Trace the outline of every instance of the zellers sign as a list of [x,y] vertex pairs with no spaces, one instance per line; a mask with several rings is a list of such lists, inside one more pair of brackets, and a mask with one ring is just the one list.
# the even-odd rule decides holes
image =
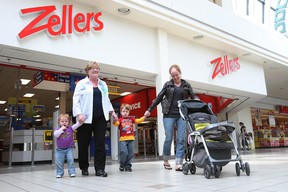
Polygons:
[[[91,12],[86,14],[78,13],[74,16],[72,15],[73,9],[73,5],[63,5],[62,10],[62,17],[52,13],[56,10],[56,6],[52,5],[53,6],[45,6],[37,7],[22,9],[19,11],[21,16],[33,13],[38,13],[40,14],[28,24],[18,35],[19,39],[22,39],[26,37],[41,31],[46,30],[50,36],[55,36],[67,34],[72,34],[73,29],[79,33],[88,32],[93,28],[93,30],[98,31],[102,30],[104,26],[103,22],[99,18],[102,14],[101,12],[95,13]],[[48,19],[44,18],[48,17]]]
[[239,61],[238,57],[237,57],[233,59],[228,59],[228,55],[226,55],[222,58],[223,57],[219,57],[211,61],[210,62],[211,65],[213,65],[212,80],[217,76],[220,75],[224,76],[228,74],[236,71],[240,69],[240,65],[238,61]]

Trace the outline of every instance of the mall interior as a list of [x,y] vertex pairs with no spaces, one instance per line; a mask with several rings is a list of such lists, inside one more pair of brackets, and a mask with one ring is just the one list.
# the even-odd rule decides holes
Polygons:
[[[191,189],[198,191],[285,191],[287,171],[288,129],[288,59],[287,55],[288,43],[285,20],[288,0],[207,0],[196,3],[184,0],[146,0],[135,1],[129,0],[91,0],[83,2],[79,0],[55,1],[17,1],[17,6],[10,2],[0,8],[1,21],[6,28],[0,39],[0,135],[0,187],[7,191],[125,191],[181,191]],[[202,168],[196,168],[196,175],[168,171],[163,168],[162,155],[164,136],[161,108],[160,104],[144,122],[135,126],[134,160],[132,173],[120,173],[118,169],[118,130],[109,121],[106,133],[106,150],[108,179],[91,177],[85,178],[78,173],[76,179],[65,176],[60,180],[55,178],[54,140],[52,132],[57,126],[57,118],[60,113],[72,114],[72,99],[76,83],[86,76],[84,69],[89,60],[95,60],[100,63],[100,78],[106,82],[108,86],[110,99],[115,111],[119,114],[120,104],[127,103],[133,106],[130,115],[138,118],[142,117],[166,81],[170,79],[168,72],[169,66],[178,62],[182,69],[182,78],[189,82],[200,100],[208,105],[219,121],[226,121],[234,123],[235,130],[232,134],[236,146],[231,152],[233,157],[238,151],[244,162],[250,162],[251,174],[247,175],[244,169],[238,177],[237,166],[232,162],[224,167],[219,179],[214,177],[207,182]],[[245,124],[249,135],[248,139],[249,149],[241,147],[240,121]],[[74,156],[77,165],[78,146],[76,137]],[[130,188],[122,181],[123,177],[136,187]],[[90,151],[91,165],[93,161],[93,147],[91,143]],[[8,15],[10,19],[1,19]],[[152,128],[157,124],[157,130]]]

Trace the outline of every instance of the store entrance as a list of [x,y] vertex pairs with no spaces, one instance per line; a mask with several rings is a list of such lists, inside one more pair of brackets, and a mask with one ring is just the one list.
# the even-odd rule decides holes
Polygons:
[[[65,113],[72,114],[72,103],[73,91],[69,89],[65,92],[53,89],[49,83],[44,86],[34,86],[39,82],[35,82],[35,75],[37,75],[41,72],[45,75],[50,75],[57,72],[53,72],[30,68],[23,66],[18,67],[4,64],[0,64],[0,72],[1,90],[0,101],[4,104],[0,104],[0,162],[2,162],[3,148],[7,147],[7,142],[3,147],[3,138],[8,128],[7,123],[11,115],[16,115],[15,119],[18,121],[12,123],[15,130],[30,130],[33,128],[38,131],[42,131],[53,130],[53,113],[61,107],[59,98],[64,92],[65,96],[65,108],[62,109]],[[117,88],[119,92],[113,94],[109,94],[112,102],[124,97],[119,94],[125,92],[129,92],[132,94],[150,88],[149,86],[140,85],[137,83],[129,83],[104,79],[109,87],[113,88]],[[31,143],[26,143],[15,143],[13,146],[13,151],[31,151]],[[49,150],[42,153],[45,154],[52,149],[51,141],[45,142],[41,136],[42,141],[37,143],[37,150]],[[143,141],[141,140],[143,131],[139,131],[140,144],[139,147],[139,154],[143,155]],[[145,124],[138,126],[147,128],[146,131],[150,128],[146,122]],[[26,160],[23,153],[23,157],[18,158],[24,161],[29,161],[30,155]],[[32,97],[25,97],[23,96],[28,93],[33,94]],[[151,141],[146,141],[148,146],[150,145]],[[83,74],[75,74],[84,77],[86,76]],[[109,136],[109,130],[107,130],[107,136]],[[150,137],[147,133],[148,140]],[[24,83],[27,79],[28,83]],[[138,108],[135,104],[134,108]],[[50,160],[51,155],[49,157]]]

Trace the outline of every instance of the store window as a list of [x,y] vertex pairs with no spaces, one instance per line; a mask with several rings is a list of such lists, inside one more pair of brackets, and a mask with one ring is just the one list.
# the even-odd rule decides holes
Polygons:
[[257,0],[255,3],[255,18],[257,22],[262,23],[264,24],[265,16],[264,18],[265,12],[265,0]]

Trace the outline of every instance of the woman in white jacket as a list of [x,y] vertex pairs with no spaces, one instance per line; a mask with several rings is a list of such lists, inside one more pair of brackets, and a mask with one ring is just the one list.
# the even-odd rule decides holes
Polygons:
[[73,96],[73,115],[77,118],[80,123],[85,123],[77,129],[78,149],[78,155],[79,167],[82,171],[82,175],[86,176],[89,175],[88,169],[89,167],[89,155],[88,151],[91,137],[93,131],[95,147],[94,156],[94,162],[95,174],[96,176],[107,177],[108,175],[105,171],[106,156],[105,145],[105,137],[107,122],[109,119],[109,114],[112,114],[113,118],[117,119],[117,115],[115,113],[109,98],[108,89],[107,84],[103,80],[99,79],[100,65],[96,62],[93,61],[88,63],[85,69],[87,76],[76,84],[75,90]]

